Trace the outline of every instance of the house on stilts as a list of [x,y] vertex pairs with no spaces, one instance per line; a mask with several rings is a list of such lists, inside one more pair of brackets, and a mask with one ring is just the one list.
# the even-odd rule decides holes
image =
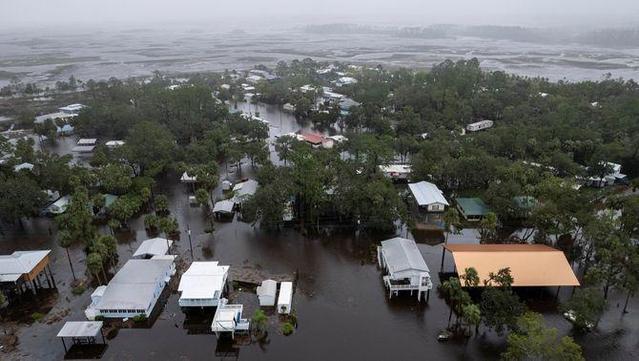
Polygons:
[[377,248],[378,265],[387,273],[383,277],[384,285],[388,290],[390,299],[394,295],[398,295],[400,291],[410,291],[411,295],[417,290],[417,301],[421,301],[422,293],[426,293],[426,299],[428,302],[430,291],[433,287],[429,269],[420,252],[415,242],[405,238],[396,237],[382,242]]

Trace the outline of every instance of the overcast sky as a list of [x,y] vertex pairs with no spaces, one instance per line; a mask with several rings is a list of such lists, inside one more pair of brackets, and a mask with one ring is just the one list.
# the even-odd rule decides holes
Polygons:
[[241,0],[231,1],[209,0],[0,0],[0,26],[33,26],[66,25],[75,23],[102,24],[116,22],[137,24],[171,21],[177,22],[190,21],[211,21],[222,19],[240,22],[260,18],[264,21],[278,19],[278,23],[289,18],[291,23],[306,21],[329,23],[344,21],[406,25],[425,25],[437,23],[497,24],[534,26],[579,25],[607,26],[612,25],[639,25],[639,0],[313,0]]

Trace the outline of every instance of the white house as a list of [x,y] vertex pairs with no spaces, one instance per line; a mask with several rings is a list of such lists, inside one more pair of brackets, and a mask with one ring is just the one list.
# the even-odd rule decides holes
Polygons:
[[77,114],[71,114],[63,112],[57,112],[55,113],[51,113],[38,116],[35,117],[34,123],[37,124],[44,124],[46,120],[52,120],[54,124],[58,125],[58,121],[60,121],[60,123],[64,123],[77,116]]
[[269,279],[262,281],[261,286],[257,286],[256,292],[258,296],[260,306],[275,306],[277,289],[277,282]]
[[126,143],[125,142],[121,140],[110,140],[105,143],[105,146],[111,150],[122,146]]
[[243,182],[236,183],[233,188],[234,195],[233,199],[236,205],[241,205],[242,202],[255,194],[258,186],[258,182],[251,179],[249,179]]
[[429,292],[432,286],[429,270],[415,242],[412,240],[397,237],[392,239],[386,240],[381,242],[381,246],[377,246],[378,265],[386,271],[386,275],[383,276],[384,283],[389,292],[389,299],[393,294],[397,295],[399,291],[410,291],[412,296],[413,291],[417,291],[417,298],[421,301],[421,294],[426,291],[428,300]]
[[219,265],[217,261],[212,262],[193,262],[189,268],[182,276],[178,288],[180,295],[178,302],[181,307],[216,307],[219,303],[227,284],[228,274],[230,266]]
[[55,215],[61,214],[65,212],[69,205],[71,200],[71,198],[69,195],[65,195],[57,200],[53,203],[46,207],[43,212],[44,214]]
[[174,241],[163,238],[153,238],[143,241],[134,253],[132,257],[134,259],[149,259],[155,256],[159,256],[166,255]]
[[83,109],[87,107],[86,106],[82,104],[75,103],[62,107],[59,108],[59,111],[68,114],[72,114],[76,115],[78,113]]
[[292,292],[293,294],[292,282],[281,282],[280,287],[279,294],[277,302],[277,310],[279,314],[290,314],[292,306]]
[[221,333],[231,333],[233,339],[236,332],[249,332],[250,328],[250,323],[248,319],[242,319],[243,305],[241,304],[228,304],[228,300],[226,298],[222,298],[218,304],[211,326],[211,329],[219,339]]
[[19,164],[15,166],[14,167],[14,172],[18,172],[22,170],[24,170],[33,171],[34,165],[31,163],[26,162],[24,163]]
[[610,169],[610,173],[602,177],[592,176],[588,178],[586,184],[593,187],[602,187],[614,185],[616,183],[624,180],[628,177],[625,174],[621,173],[621,165],[616,163],[608,162],[601,162]]
[[469,124],[466,126],[466,130],[470,132],[475,132],[479,131],[493,127],[494,123],[492,120],[483,120],[481,121]]
[[380,165],[379,168],[380,170],[385,176],[394,180],[407,180],[411,173],[411,164],[391,164],[389,165]]
[[416,183],[410,183],[409,188],[417,204],[421,208],[425,208],[429,212],[443,212],[449,204],[443,195],[443,193],[435,184],[424,181]]
[[146,317],[150,317],[159,297],[175,271],[174,256],[160,256],[148,260],[134,259],[127,261],[124,265],[115,275],[101,293],[93,293],[92,298],[93,302],[85,312],[88,317],[101,316],[107,318],[124,318],[142,315]]

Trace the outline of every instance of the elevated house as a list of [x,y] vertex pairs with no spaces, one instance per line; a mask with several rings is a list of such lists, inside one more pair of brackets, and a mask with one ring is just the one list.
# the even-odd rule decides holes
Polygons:
[[443,192],[434,184],[426,181],[422,181],[417,183],[410,183],[409,186],[410,191],[416,203],[420,210],[424,210],[428,212],[443,212],[450,205],[443,195]]
[[383,277],[384,285],[388,290],[390,299],[393,295],[397,295],[401,291],[410,291],[411,295],[416,291],[418,300],[421,300],[422,293],[426,293],[426,299],[428,300],[430,289],[432,289],[432,283],[429,269],[420,252],[415,242],[411,240],[399,237],[383,241],[377,248],[378,265],[386,272]]
[[38,289],[42,287],[43,278],[47,283],[48,287],[56,287],[55,281],[49,265],[50,259],[50,250],[36,250],[34,251],[16,251],[9,255],[0,255],[0,292],[5,293],[8,297],[16,293],[21,293],[30,288],[36,293]]
[[217,261],[212,262],[193,262],[186,272],[182,276],[178,288],[180,295],[178,303],[181,307],[217,307],[222,297],[223,292],[227,289],[227,285],[229,270],[230,266],[219,265]]
[[138,316],[150,317],[161,294],[175,272],[174,256],[155,256],[150,259],[132,259],[126,262],[122,268],[116,273],[107,286],[99,292],[92,295],[92,304],[84,311],[87,318],[91,320],[98,316],[106,318],[128,318]]

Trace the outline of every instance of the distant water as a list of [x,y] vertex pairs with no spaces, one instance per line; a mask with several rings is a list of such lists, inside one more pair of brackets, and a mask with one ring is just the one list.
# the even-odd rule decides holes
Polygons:
[[477,57],[485,69],[500,70],[528,76],[540,76],[555,80],[600,80],[609,73],[613,78],[639,79],[639,49],[615,49],[588,47],[580,44],[550,45],[472,38],[426,39],[399,38],[389,35],[365,35],[313,34],[289,30],[252,31],[248,32],[223,30],[219,29],[192,29],[174,30],[138,29],[134,31],[103,30],[94,32],[80,31],[74,33],[26,32],[0,32],[0,85],[8,84],[11,78],[16,76],[24,81],[34,81],[52,85],[58,80],[66,80],[72,74],[81,80],[150,75],[155,70],[171,72],[220,71],[227,69],[245,69],[259,63],[274,65],[278,61],[310,57],[317,60],[342,61],[362,64],[398,67],[427,68],[446,59],[464,59]]

